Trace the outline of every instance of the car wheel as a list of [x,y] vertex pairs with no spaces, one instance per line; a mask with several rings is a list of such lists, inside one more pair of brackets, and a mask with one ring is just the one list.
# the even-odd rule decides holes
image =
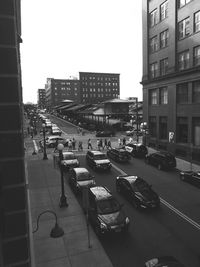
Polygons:
[[160,164],[158,164],[158,170],[162,170],[162,165]]
[[51,148],[53,148],[55,145],[53,143],[48,146]]
[[180,179],[183,181],[185,181],[185,179],[184,175],[180,175]]

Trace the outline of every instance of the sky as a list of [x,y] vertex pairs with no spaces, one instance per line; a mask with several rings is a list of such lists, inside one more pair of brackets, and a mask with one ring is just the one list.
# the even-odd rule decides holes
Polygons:
[[24,103],[30,102],[37,103],[37,90],[41,88],[45,88],[46,78],[66,79],[70,76],[79,77],[79,72],[87,72],[120,73],[120,98],[137,97],[142,101],[142,87],[140,84],[142,77],[142,1],[126,0],[21,0],[21,6],[22,32],[21,57],[23,100]]

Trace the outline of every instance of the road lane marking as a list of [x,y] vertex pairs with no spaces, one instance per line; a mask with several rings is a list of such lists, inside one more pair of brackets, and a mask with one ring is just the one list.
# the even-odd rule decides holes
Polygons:
[[[200,224],[197,223],[193,220],[177,209],[170,204],[166,201],[160,197],[160,199],[161,203],[167,207],[183,219],[185,220],[199,230],[200,230]],[[112,165],[119,173],[123,175],[127,175],[127,173],[126,173],[115,165],[113,163]]]

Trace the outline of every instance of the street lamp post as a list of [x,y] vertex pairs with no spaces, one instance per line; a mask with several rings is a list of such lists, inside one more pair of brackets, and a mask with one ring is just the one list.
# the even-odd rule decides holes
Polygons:
[[61,162],[63,159],[63,154],[62,152],[64,148],[63,144],[58,144],[57,148],[59,152],[59,164],[61,176],[61,193],[60,200],[59,204],[60,208],[65,207],[69,206],[68,205],[66,195],[65,197],[64,184],[63,169],[63,164],[62,166]]
[[146,140],[148,128],[147,127],[147,122],[143,122],[142,125],[142,127],[144,131],[144,144],[146,147]]
[[46,133],[45,129],[46,131],[45,127],[46,127],[45,123],[42,124],[43,132],[43,143],[44,141],[43,150],[43,160],[47,160],[48,159],[46,151],[46,140],[45,137]]

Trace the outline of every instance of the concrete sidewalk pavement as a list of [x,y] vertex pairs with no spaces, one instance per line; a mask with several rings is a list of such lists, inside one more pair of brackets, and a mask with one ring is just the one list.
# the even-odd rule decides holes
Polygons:
[[88,232],[86,220],[84,213],[71,190],[67,184],[65,184],[65,192],[67,196],[68,207],[60,208],[59,203],[61,187],[60,173],[58,169],[54,169],[52,157],[49,155],[49,160],[42,160],[42,153],[38,153],[37,155],[27,157],[28,183],[28,190],[30,198],[30,205],[32,226],[30,226],[31,231],[35,230],[38,216],[42,212],[50,210],[55,212],[58,218],[58,224],[64,231],[64,236],[57,238],[51,238],[50,233],[55,224],[55,218],[52,213],[48,212],[44,213],[40,218],[38,231],[32,234],[33,246],[33,261],[36,267],[108,267],[113,267],[109,259],[96,236],[91,227],[89,227],[90,244],[88,240]]

